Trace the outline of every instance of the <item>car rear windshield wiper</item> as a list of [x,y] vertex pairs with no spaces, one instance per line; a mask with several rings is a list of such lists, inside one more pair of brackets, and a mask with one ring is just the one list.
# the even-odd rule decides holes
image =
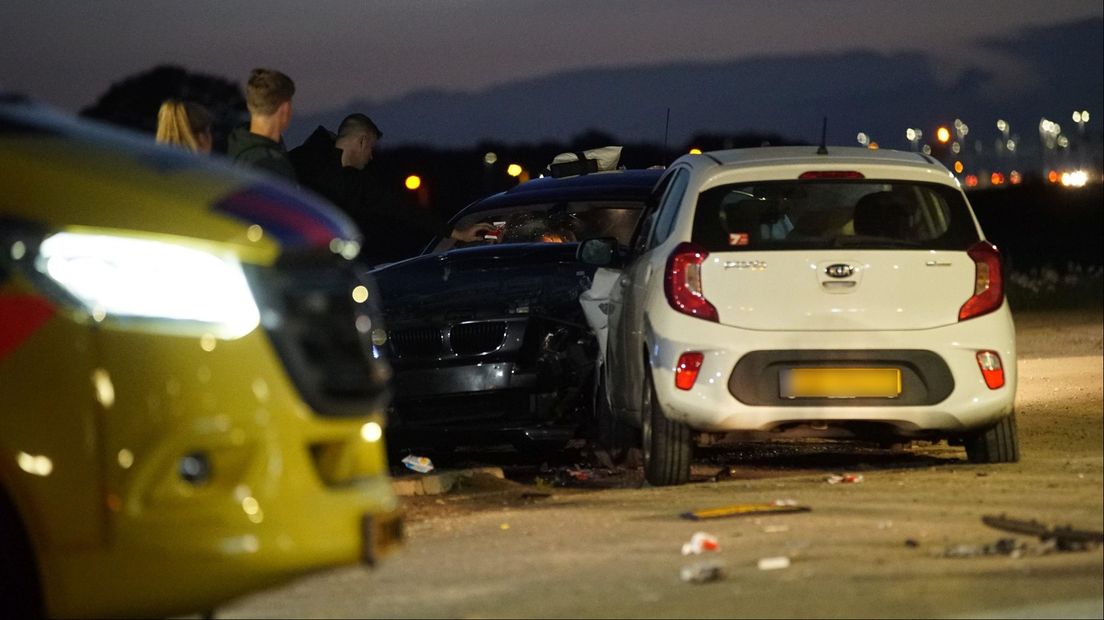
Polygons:
[[854,236],[837,236],[830,241],[829,246],[834,248],[845,247],[869,247],[876,248],[880,247],[903,248],[919,248],[923,246],[918,242],[879,236],[875,236],[853,235]]

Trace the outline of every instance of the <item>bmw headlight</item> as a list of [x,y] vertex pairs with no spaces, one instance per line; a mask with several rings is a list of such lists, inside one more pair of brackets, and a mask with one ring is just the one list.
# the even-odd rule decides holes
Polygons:
[[81,303],[99,320],[111,317],[126,319],[166,321],[187,331],[198,329],[222,339],[234,339],[249,334],[259,323],[259,311],[240,264],[231,254],[223,255],[171,242],[112,235],[63,232],[49,236],[41,242],[36,260],[36,267]]

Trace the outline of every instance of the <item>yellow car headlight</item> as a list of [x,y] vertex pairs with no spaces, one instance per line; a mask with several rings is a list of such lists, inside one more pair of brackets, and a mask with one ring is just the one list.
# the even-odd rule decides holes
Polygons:
[[234,339],[249,334],[259,323],[259,310],[240,264],[233,255],[222,255],[170,242],[112,235],[63,232],[49,236],[41,242],[35,266],[78,300],[99,320],[109,317],[170,321],[179,325],[198,328],[219,338]]

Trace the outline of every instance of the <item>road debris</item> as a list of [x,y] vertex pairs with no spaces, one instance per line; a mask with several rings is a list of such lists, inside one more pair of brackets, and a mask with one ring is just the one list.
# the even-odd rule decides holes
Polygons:
[[994,542],[982,545],[959,544],[948,547],[943,551],[943,557],[952,558],[963,558],[998,555],[1018,558],[1029,553],[1038,554],[1046,553],[1046,550],[1030,548],[1025,542],[1010,538],[1002,538]]
[[916,548],[920,546],[920,542],[916,540],[911,538],[905,540],[905,546],[909,548]]
[[763,527],[763,533],[781,533],[788,532],[790,528],[788,525],[771,524]]
[[540,470],[540,474],[536,479],[537,484],[551,487],[590,486],[590,484],[579,484],[582,483],[603,483],[614,479],[620,472],[609,468],[591,468],[580,465],[551,467],[544,463]]
[[717,551],[719,548],[719,542],[717,538],[710,534],[701,531],[694,533],[689,542],[682,544],[682,555],[698,555],[706,551]]
[[758,569],[763,571],[784,569],[789,567],[791,563],[789,556],[777,556],[775,557],[769,557],[758,559]]
[[791,513],[812,511],[810,507],[797,504],[794,500],[785,499],[767,503],[737,504],[715,508],[705,509],[682,513],[680,517],[691,520],[705,520],[721,518],[734,517],[771,513]]
[[990,527],[1004,531],[1036,537],[1045,543],[1053,541],[1054,548],[1059,551],[1080,551],[1093,549],[1104,543],[1104,532],[1099,531],[1074,529],[1072,525],[1060,526],[1050,526],[1034,520],[1025,520],[1010,518],[1003,514],[999,516],[988,515],[982,517],[982,522]]
[[855,484],[862,483],[864,479],[862,474],[849,474],[832,474],[826,478],[826,482],[833,485],[838,484]]
[[408,455],[402,459],[402,462],[407,468],[419,473],[428,473],[434,469],[432,462],[428,457],[412,455]]
[[702,561],[689,565],[683,566],[680,571],[680,577],[683,582],[698,584],[707,583],[717,581],[723,578],[725,573],[724,563],[717,561]]

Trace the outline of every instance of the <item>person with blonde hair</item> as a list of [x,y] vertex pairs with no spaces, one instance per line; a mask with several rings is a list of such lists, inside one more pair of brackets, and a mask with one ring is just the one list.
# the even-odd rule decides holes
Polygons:
[[208,154],[212,151],[212,131],[213,117],[207,109],[200,104],[171,99],[166,101],[160,106],[155,142],[179,146],[199,153]]

